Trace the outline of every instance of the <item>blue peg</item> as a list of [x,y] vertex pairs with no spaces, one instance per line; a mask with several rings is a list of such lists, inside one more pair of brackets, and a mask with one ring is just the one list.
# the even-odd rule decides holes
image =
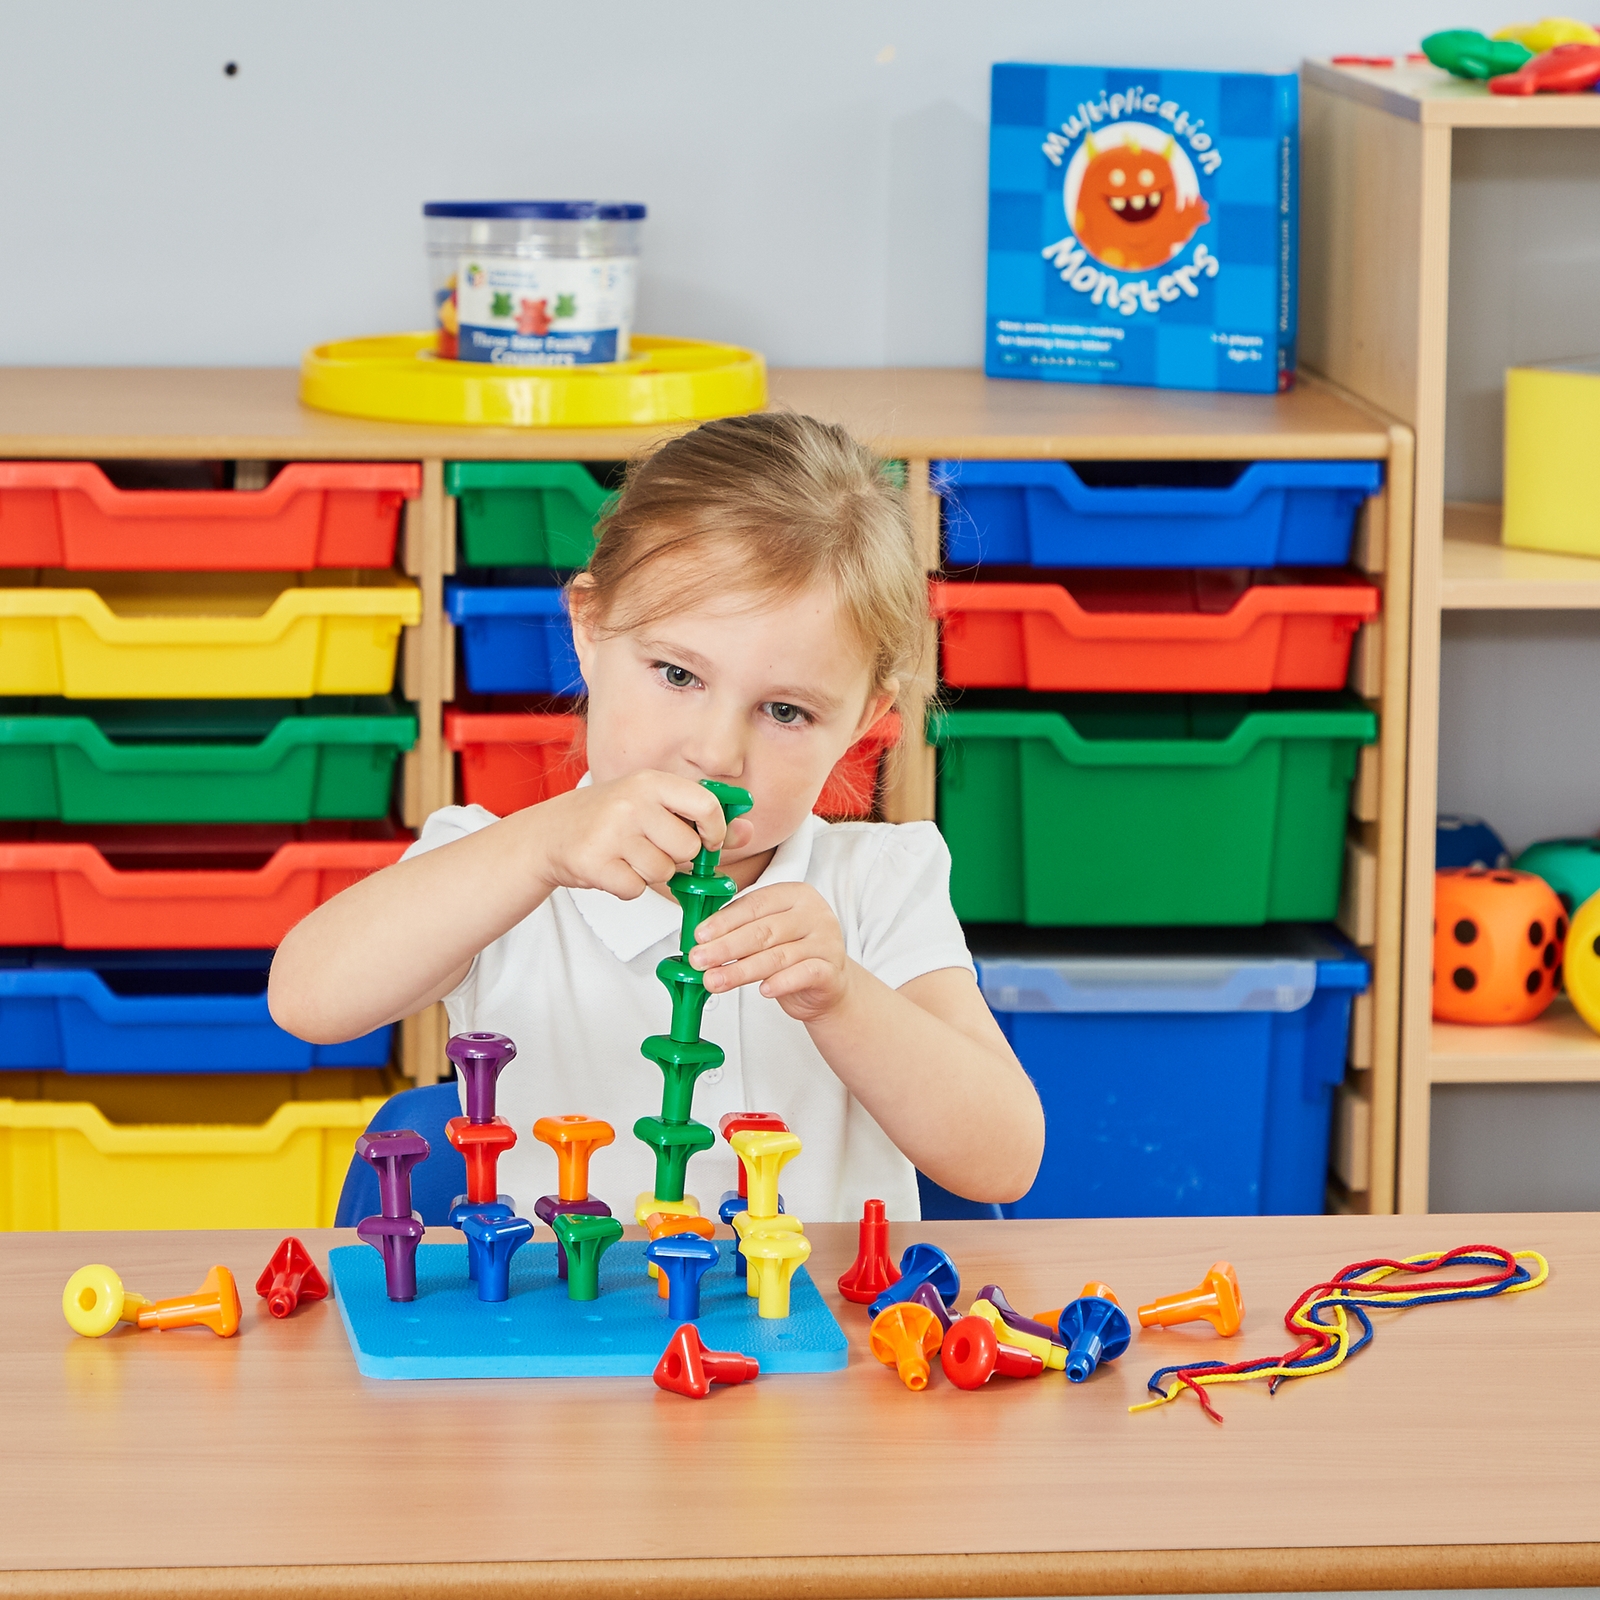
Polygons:
[[947,1305],[954,1304],[960,1295],[959,1274],[952,1259],[941,1249],[930,1243],[923,1242],[910,1245],[903,1253],[900,1260],[901,1277],[869,1305],[869,1314],[875,1317],[891,1305],[909,1301],[922,1283],[930,1283]]
[[653,1262],[666,1276],[668,1284],[667,1316],[675,1323],[696,1320],[700,1314],[700,1280],[719,1258],[718,1247],[711,1241],[692,1232],[665,1235],[651,1242],[645,1252],[647,1260]]
[[1120,1308],[1111,1290],[1102,1283],[1092,1282],[1085,1285],[1081,1295],[1062,1310],[1057,1324],[1061,1341],[1069,1346],[1065,1367],[1068,1379],[1075,1383],[1084,1382],[1092,1375],[1101,1361],[1113,1361],[1125,1352],[1130,1342],[1131,1328],[1128,1317]]
[[515,1251],[533,1238],[534,1224],[526,1219],[514,1216],[494,1217],[473,1213],[462,1217],[460,1225],[467,1241],[469,1257],[469,1270],[476,1281],[479,1301],[502,1302],[509,1297],[509,1275],[511,1260]]
[[[462,1219],[471,1214],[485,1218],[504,1219],[515,1215],[515,1203],[510,1195],[501,1194],[497,1201],[474,1206],[463,1196],[457,1197],[447,1216],[448,1225],[461,1231]],[[468,1252],[468,1279],[475,1282],[477,1277],[477,1258],[469,1245]]]

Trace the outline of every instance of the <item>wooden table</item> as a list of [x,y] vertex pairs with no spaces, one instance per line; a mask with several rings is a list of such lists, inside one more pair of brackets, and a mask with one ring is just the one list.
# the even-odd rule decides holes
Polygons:
[[[1057,1375],[962,1393],[942,1379],[913,1395],[866,1352],[866,1316],[831,1291],[854,1249],[853,1226],[815,1226],[811,1267],[852,1339],[849,1370],[824,1377],[766,1377],[694,1404],[637,1380],[378,1382],[358,1377],[334,1306],[318,1303],[275,1325],[252,1295],[240,1337],[223,1342],[200,1330],[76,1339],[61,1320],[59,1290],[73,1268],[103,1259],[147,1295],[181,1293],[224,1260],[248,1292],[277,1239],[262,1233],[11,1235],[0,1238],[7,1296],[0,1338],[0,1596],[435,1596],[725,1597],[1078,1594],[1600,1584],[1600,1452],[1593,1378],[1600,1361],[1600,1229],[1592,1215],[1495,1217],[1350,1217],[933,1224],[895,1228],[895,1247],[929,1236],[957,1257],[967,1297],[992,1279],[1024,1310],[1069,1299],[1086,1278],[1104,1276],[1128,1305],[1193,1284],[1219,1255],[1234,1260],[1250,1307],[1244,1335],[1222,1345],[1203,1327],[1141,1335],[1122,1361],[1076,1388]],[[1377,1342],[1340,1371],[1268,1395],[1254,1384],[1221,1391],[1224,1427],[1207,1423],[1191,1400],[1130,1417],[1149,1372],[1178,1358],[1270,1354],[1287,1345],[1278,1318],[1300,1290],[1354,1260],[1485,1241],[1546,1251],[1552,1278],[1533,1293],[1378,1318]],[[351,1234],[306,1234],[315,1256]]]

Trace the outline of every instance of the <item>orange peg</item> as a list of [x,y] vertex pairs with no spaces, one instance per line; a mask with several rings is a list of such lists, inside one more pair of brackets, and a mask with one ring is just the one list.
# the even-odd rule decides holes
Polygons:
[[[646,1218],[644,1225],[651,1241],[666,1236],[683,1232],[692,1232],[708,1240],[714,1237],[715,1225],[710,1219],[686,1214],[666,1214],[655,1212]],[[658,1278],[660,1298],[669,1298],[669,1281],[653,1261],[648,1266],[650,1276]]]
[[211,1268],[199,1290],[193,1294],[146,1304],[138,1311],[137,1325],[142,1331],[154,1328],[162,1331],[189,1326],[205,1326],[221,1337],[230,1337],[238,1332],[241,1316],[241,1302],[233,1275],[227,1267],[218,1265]]
[[928,1307],[914,1301],[891,1304],[874,1319],[869,1332],[869,1343],[872,1354],[884,1364],[895,1367],[903,1383],[914,1392],[926,1389],[930,1374],[929,1357],[940,1349],[944,1331],[938,1319]]
[[588,1178],[590,1158],[595,1150],[611,1144],[615,1136],[613,1127],[604,1121],[578,1114],[539,1118],[533,1126],[534,1137],[554,1149],[558,1163],[558,1198],[564,1201],[580,1201],[588,1198]]
[[1221,1336],[1232,1336],[1238,1332],[1244,1318],[1245,1308],[1234,1267],[1229,1262],[1220,1261],[1213,1264],[1200,1285],[1189,1291],[1163,1297],[1139,1308],[1138,1315],[1141,1327],[1159,1326],[1167,1327],[1199,1320],[1208,1321]]

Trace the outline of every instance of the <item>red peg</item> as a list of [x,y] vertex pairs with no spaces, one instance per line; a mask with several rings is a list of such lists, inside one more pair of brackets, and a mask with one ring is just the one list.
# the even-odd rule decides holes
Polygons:
[[[719,1122],[719,1132],[730,1145],[735,1133],[748,1130],[786,1132],[791,1131],[783,1118],[774,1113],[756,1112],[732,1112],[724,1115]],[[748,1198],[748,1176],[741,1158],[738,1162],[738,1184],[737,1193],[740,1198]]]
[[968,1390],[979,1388],[995,1373],[1011,1377],[1035,1377],[1045,1370],[1042,1358],[1031,1351],[999,1342],[994,1326],[986,1318],[968,1315],[953,1322],[942,1343],[941,1360],[945,1374],[957,1387]]
[[476,1123],[464,1116],[451,1119],[446,1123],[446,1134],[450,1143],[461,1152],[465,1160],[467,1173],[467,1200],[472,1205],[493,1204],[498,1199],[497,1166],[499,1156],[518,1142],[516,1132],[503,1118],[496,1116],[492,1121]]
[[707,1397],[712,1383],[735,1384],[742,1383],[759,1375],[759,1361],[740,1353],[709,1350],[703,1344],[694,1323],[684,1323],[674,1334],[653,1374],[655,1383],[663,1390],[698,1399]]
[[891,1260],[885,1202],[877,1198],[865,1201],[860,1227],[858,1255],[854,1263],[838,1281],[839,1292],[848,1300],[862,1305],[872,1302],[901,1277],[901,1273]]
[[256,1293],[267,1299],[269,1312],[276,1318],[286,1318],[294,1312],[300,1302],[324,1299],[328,1292],[326,1281],[298,1237],[289,1236],[282,1241],[256,1283]]

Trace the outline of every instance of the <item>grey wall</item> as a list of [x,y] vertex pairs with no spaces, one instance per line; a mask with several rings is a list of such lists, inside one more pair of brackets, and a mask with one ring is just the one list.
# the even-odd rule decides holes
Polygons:
[[419,208],[425,198],[611,196],[650,204],[640,324],[648,331],[745,341],[785,364],[975,363],[980,360],[988,66],[1004,58],[1287,71],[1305,55],[1405,50],[1433,26],[1503,24],[1503,0],[1351,0],[1320,7],[1269,0],[1130,0],[1111,6],[1079,0],[523,0],[272,0],[52,1],[3,0],[0,32],[0,363],[292,363],[309,342],[426,324]]

